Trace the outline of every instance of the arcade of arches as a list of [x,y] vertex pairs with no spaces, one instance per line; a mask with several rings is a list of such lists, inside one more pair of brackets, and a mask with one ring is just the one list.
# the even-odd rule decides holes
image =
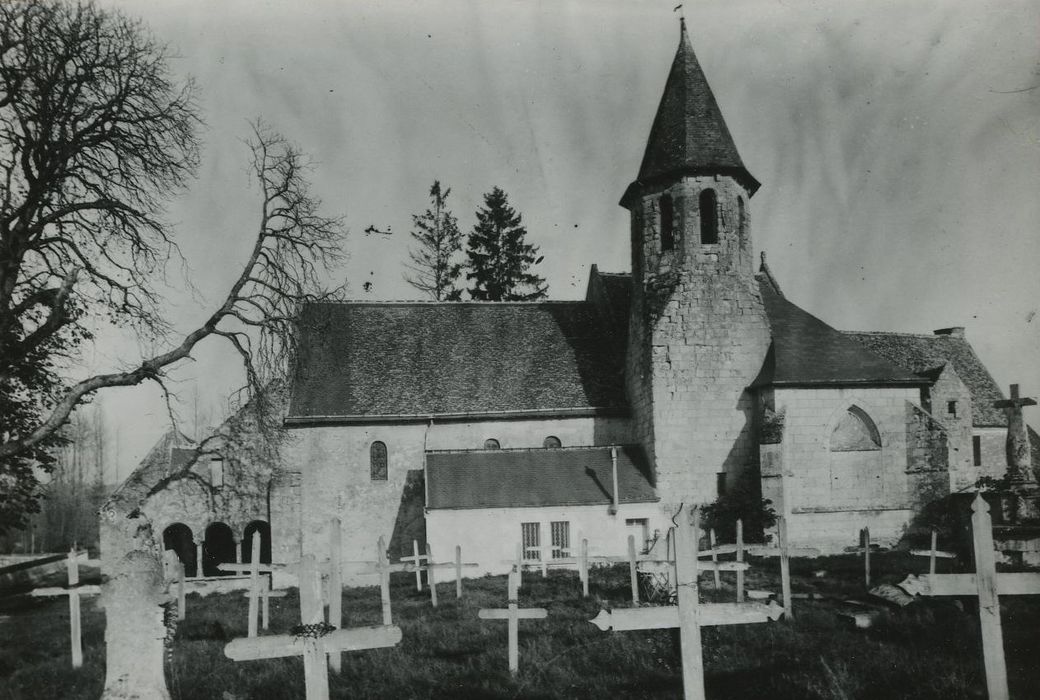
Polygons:
[[270,526],[266,521],[255,520],[248,523],[243,530],[241,537],[236,537],[231,527],[222,522],[210,523],[201,533],[201,540],[188,525],[178,522],[167,526],[163,531],[163,549],[172,550],[184,565],[186,577],[191,578],[201,576],[208,577],[229,576],[229,573],[220,571],[218,567],[223,563],[243,562],[247,563],[251,561],[252,543],[253,537],[260,537],[260,563],[271,564],[271,535]]

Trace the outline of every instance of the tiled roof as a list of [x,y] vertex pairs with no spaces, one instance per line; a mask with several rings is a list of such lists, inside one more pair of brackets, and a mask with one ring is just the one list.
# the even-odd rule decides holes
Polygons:
[[[428,509],[446,509],[588,505],[606,505],[612,502],[613,477],[611,447],[585,447],[579,448],[426,452]],[[617,447],[620,503],[653,502],[657,499],[641,449],[637,446]]]
[[192,441],[174,429],[170,429],[153,447],[135,469],[113,493],[108,500],[113,503],[127,503],[138,505],[143,502],[149,491],[165,477],[186,467],[195,456],[196,450]]
[[526,303],[349,303],[308,305],[302,310],[300,348],[287,423],[456,415],[461,416],[505,412],[534,414],[626,410],[623,375],[625,344],[612,325],[590,302],[578,301]]
[[935,371],[949,362],[971,393],[972,401],[973,424],[978,427],[1007,427],[1007,418],[1003,410],[993,407],[993,403],[1004,398],[1001,390],[964,337],[947,334],[941,335],[926,335],[879,332],[846,332],[845,335],[890,361],[922,376],[935,376]]
[[642,183],[682,174],[727,173],[743,181],[752,194],[760,185],[745,168],[712,91],[695,55],[683,22],[679,44],[650,133],[637,181]]
[[780,293],[770,276],[759,274],[758,279],[765,308],[771,327],[772,343],[763,367],[753,386],[776,385],[821,386],[872,385],[877,386],[927,384],[925,380],[887,360],[792,303]]

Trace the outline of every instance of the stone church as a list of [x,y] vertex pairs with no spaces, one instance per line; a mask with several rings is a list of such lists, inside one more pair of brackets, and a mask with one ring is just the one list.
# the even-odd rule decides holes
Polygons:
[[519,543],[529,559],[567,556],[585,538],[594,554],[622,554],[630,533],[647,549],[662,539],[680,503],[707,503],[736,488],[758,490],[787,519],[791,541],[835,552],[855,543],[859,529],[868,525],[876,542],[895,544],[926,503],[1005,471],[1006,414],[993,406],[1003,395],[959,327],[918,334],[839,331],[786,298],[780,281],[752,255],[752,198],[761,185],[744,165],[684,27],[638,172],[619,202],[631,215],[631,272],[607,273],[592,267],[584,301],[504,302],[356,302],[310,305],[301,310],[301,352],[285,405],[284,424],[293,436],[272,468],[239,469],[238,480],[222,475],[222,488],[232,491],[262,481],[266,490],[246,499],[251,513],[205,508],[186,522],[166,507],[159,530],[182,525],[197,546],[197,553],[166,536],[166,546],[205,563],[213,524],[225,524],[235,545],[220,556],[240,555],[247,526],[266,538],[267,557],[291,561],[304,552],[327,556],[329,518],[343,520],[343,560],[372,560],[380,535],[389,542],[392,559],[411,551],[411,538],[430,541],[435,557],[452,555],[456,544],[484,572],[503,571]]

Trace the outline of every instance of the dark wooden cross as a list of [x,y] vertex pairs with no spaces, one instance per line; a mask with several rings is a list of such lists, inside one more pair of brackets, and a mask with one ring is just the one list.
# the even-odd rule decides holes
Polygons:
[[1008,475],[1013,482],[1030,482],[1034,480],[1031,469],[1031,459],[1029,438],[1022,411],[1023,407],[1037,405],[1036,401],[1031,398],[1019,397],[1019,384],[1011,384],[1010,389],[1010,399],[993,402],[994,407],[1005,409],[1008,417],[1008,429],[1006,441],[1006,448]]

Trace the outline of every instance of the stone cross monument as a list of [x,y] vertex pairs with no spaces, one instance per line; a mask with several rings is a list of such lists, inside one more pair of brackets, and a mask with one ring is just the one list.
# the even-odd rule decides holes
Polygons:
[[1011,384],[1010,389],[1010,399],[994,402],[994,407],[1005,409],[1008,416],[1008,429],[1006,441],[1007,473],[1013,483],[1017,484],[1034,483],[1035,479],[1032,470],[1030,442],[1026,425],[1023,416],[1023,407],[1038,405],[1034,399],[1019,397],[1019,384]]

